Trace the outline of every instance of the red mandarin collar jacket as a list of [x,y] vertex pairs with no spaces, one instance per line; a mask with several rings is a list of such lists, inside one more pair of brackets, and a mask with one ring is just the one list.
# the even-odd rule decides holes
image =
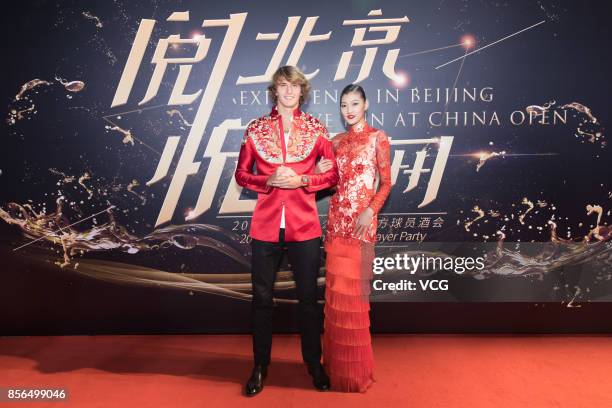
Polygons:
[[[334,186],[338,180],[338,172],[331,142],[326,128],[320,121],[308,114],[297,109],[293,113],[292,131],[285,146],[282,118],[275,106],[270,114],[253,121],[247,126],[241,145],[235,177],[238,185],[259,193],[250,228],[250,234],[253,239],[271,242],[278,242],[282,208],[285,207],[285,231],[284,240],[289,241],[303,241],[319,237],[322,233],[315,198],[317,191]],[[298,175],[309,175],[309,185],[295,189],[283,189],[266,185],[268,179],[280,165],[292,168]],[[315,167],[319,157],[332,160],[333,168],[324,173],[315,174]],[[255,163],[256,173],[252,172]]]

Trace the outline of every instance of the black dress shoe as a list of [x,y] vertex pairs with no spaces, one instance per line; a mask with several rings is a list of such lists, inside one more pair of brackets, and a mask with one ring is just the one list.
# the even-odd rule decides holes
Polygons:
[[245,386],[245,396],[251,397],[256,395],[262,391],[264,385],[263,381],[267,375],[267,367],[260,365],[256,365],[253,370],[251,376],[247,382]]
[[313,380],[313,384],[316,389],[320,391],[325,391],[329,390],[330,386],[330,380],[323,367],[320,363],[316,364],[308,365],[308,373],[312,376]]

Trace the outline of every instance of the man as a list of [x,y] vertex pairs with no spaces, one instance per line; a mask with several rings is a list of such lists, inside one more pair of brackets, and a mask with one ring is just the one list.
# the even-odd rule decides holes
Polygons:
[[[275,278],[283,254],[286,248],[294,277],[299,305],[301,343],[302,356],[316,389],[323,391],[329,389],[329,379],[321,364],[321,345],[322,311],[317,302],[317,279],[320,263],[320,241],[322,233],[315,200],[315,192],[335,185],[339,178],[327,129],[316,119],[300,110],[300,106],[308,96],[310,85],[301,71],[295,67],[285,66],[277,70],[268,89],[276,105],[270,114],[255,120],[247,127],[241,146],[235,177],[238,184],[259,193],[250,229],[252,252],[252,310],[254,369],[245,387],[245,394],[252,397],[262,390],[270,359],[272,340],[273,290]],[[315,174],[316,161],[320,158],[331,159],[334,165],[330,170],[320,174]],[[256,173],[252,172],[255,163]]]

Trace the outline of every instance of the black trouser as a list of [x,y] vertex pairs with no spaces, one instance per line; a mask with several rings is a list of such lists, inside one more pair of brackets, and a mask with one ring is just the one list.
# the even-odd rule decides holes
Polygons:
[[252,306],[253,348],[255,364],[267,366],[270,360],[272,341],[273,289],[276,275],[286,247],[294,277],[299,305],[299,319],[303,360],[308,364],[316,364],[320,362],[321,354],[321,346],[320,335],[322,327],[322,309],[317,302],[317,280],[320,264],[320,238],[296,242],[284,242],[284,229],[280,229],[279,243],[261,241],[253,239],[251,243],[252,249],[252,283],[253,291]]

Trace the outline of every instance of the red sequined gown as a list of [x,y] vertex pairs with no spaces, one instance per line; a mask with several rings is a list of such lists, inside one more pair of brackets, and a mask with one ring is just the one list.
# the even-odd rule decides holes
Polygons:
[[[356,125],[347,132],[338,135],[332,140],[340,177],[336,192],[330,199],[325,241],[326,263],[325,319],[323,345],[323,361],[329,375],[332,389],[349,392],[365,392],[374,381],[373,374],[374,362],[370,336],[369,299],[377,226],[377,215],[391,189],[390,170],[390,143],[384,132],[367,126]],[[352,235],[359,216],[368,206],[373,209],[372,223],[363,241]],[[376,190],[376,178],[380,181]]]

